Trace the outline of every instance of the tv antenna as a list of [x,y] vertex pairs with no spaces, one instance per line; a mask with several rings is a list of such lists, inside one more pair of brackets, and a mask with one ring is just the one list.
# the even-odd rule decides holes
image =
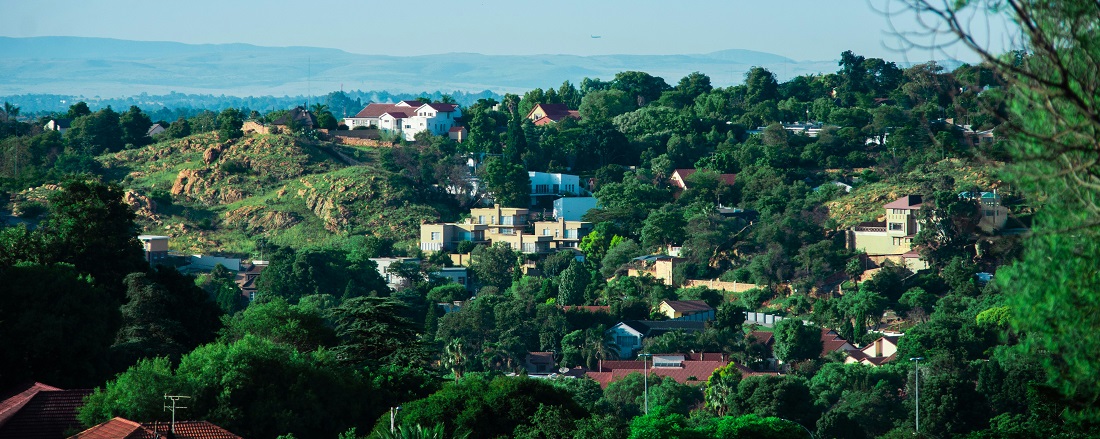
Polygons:
[[165,410],[171,410],[172,416],[170,427],[170,432],[175,435],[175,425],[176,409],[184,409],[189,408],[184,406],[178,406],[177,403],[182,399],[190,399],[190,396],[174,395],[170,395],[164,394],[164,399],[167,401],[171,401],[170,407],[166,402],[163,408]]

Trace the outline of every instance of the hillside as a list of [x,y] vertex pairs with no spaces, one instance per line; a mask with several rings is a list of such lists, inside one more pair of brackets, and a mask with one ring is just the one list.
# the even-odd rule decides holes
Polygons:
[[[437,208],[417,203],[410,188],[373,163],[371,151],[354,149],[282,135],[254,135],[226,142],[219,141],[213,133],[206,133],[102,156],[98,159],[110,175],[119,178],[128,192],[126,200],[137,208],[144,233],[171,235],[173,249],[190,252],[220,251],[250,253],[260,239],[282,245],[299,246],[332,242],[350,234],[378,235],[398,240],[415,238],[421,221],[439,219]],[[335,154],[335,148],[363,163],[351,166]]]

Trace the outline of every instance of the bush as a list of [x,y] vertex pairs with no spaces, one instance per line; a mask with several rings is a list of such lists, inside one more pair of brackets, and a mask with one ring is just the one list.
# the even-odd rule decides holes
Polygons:
[[36,218],[42,215],[47,211],[47,207],[39,201],[26,201],[18,204],[17,216],[24,219],[29,219]]

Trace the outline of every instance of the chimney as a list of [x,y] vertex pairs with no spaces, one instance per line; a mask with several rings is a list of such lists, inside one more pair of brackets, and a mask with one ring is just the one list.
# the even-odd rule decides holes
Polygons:
[[875,352],[874,356],[877,357],[881,357],[882,355],[882,344],[883,342],[881,337],[874,342],[874,352]]

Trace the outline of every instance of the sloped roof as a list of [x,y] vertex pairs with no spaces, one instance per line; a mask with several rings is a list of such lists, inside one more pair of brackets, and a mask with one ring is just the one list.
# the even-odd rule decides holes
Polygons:
[[712,353],[714,360],[694,360],[685,356],[685,361],[681,362],[681,367],[654,367],[649,361],[601,361],[601,369],[593,371],[588,371],[586,375],[599,383],[604,389],[612,382],[617,381],[632,373],[645,373],[647,367],[649,375],[654,375],[671,378],[682,384],[703,385],[715,370],[728,364],[719,353]]
[[[672,175],[678,175],[683,182],[684,186],[685,189],[689,183],[687,178],[697,172],[697,169],[691,169],[683,168],[681,169],[675,169]],[[733,185],[736,180],[736,174],[718,174],[719,180],[727,185]]]
[[288,125],[292,120],[307,128],[312,128],[317,126],[316,116],[306,109],[300,106],[292,109],[279,118],[272,122],[273,125]]
[[705,322],[697,321],[672,320],[654,321],[648,320],[644,321],[634,320],[622,321],[622,324],[630,327],[646,336],[653,336],[677,330],[688,332],[696,332],[705,330]]
[[852,351],[848,349],[844,345],[851,346],[848,341],[840,337],[836,331],[830,329],[822,328],[821,333],[822,349],[821,356],[824,356],[831,352],[842,350],[846,352]]
[[418,101],[401,101],[407,105],[383,103],[370,103],[352,118],[377,118],[388,112],[397,111],[401,111],[418,108],[424,104]]
[[388,111],[383,114],[383,116],[385,115],[389,115],[395,119],[404,119],[410,117],[408,113],[402,111],[398,111],[394,110],[396,111]]
[[466,130],[466,127],[458,125],[454,126],[452,126],[449,130],[449,132],[461,132]]
[[530,118],[536,110],[541,109],[545,116],[535,121],[535,125],[542,125],[553,122],[557,122],[567,118],[580,119],[579,111],[575,110],[570,110],[566,104],[553,104],[543,103],[537,105],[528,113],[527,118]]
[[2,426],[38,393],[42,391],[56,391],[61,389],[38,382],[32,382],[17,386],[6,390],[0,396],[0,426]]
[[883,206],[887,209],[893,209],[916,210],[920,209],[922,204],[922,195],[907,195]]
[[0,427],[0,439],[51,439],[63,437],[64,432],[81,428],[77,415],[79,408],[83,406],[85,398],[92,392],[88,389],[70,390],[53,390],[43,389],[38,391],[27,400],[21,407],[5,415],[5,419]]
[[[70,437],[70,439],[146,439],[163,438],[170,430],[170,423],[138,423],[119,417],[117,417]],[[241,437],[206,421],[176,421],[175,426],[175,438],[180,439],[242,439]]]
[[774,333],[766,331],[751,331],[750,334],[751,337],[755,338],[757,344],[761,344],[767,346],[771,346],[774,342]]
[[677,312],[686,313],[697,313],[711,311],[715,310],[711,306],[704,301],[700,300],[666,300],[662,302]]
[[453,112],[457,108],[457,104],[435,103],[428,103],[423,105],[425,105],[439,112]]

